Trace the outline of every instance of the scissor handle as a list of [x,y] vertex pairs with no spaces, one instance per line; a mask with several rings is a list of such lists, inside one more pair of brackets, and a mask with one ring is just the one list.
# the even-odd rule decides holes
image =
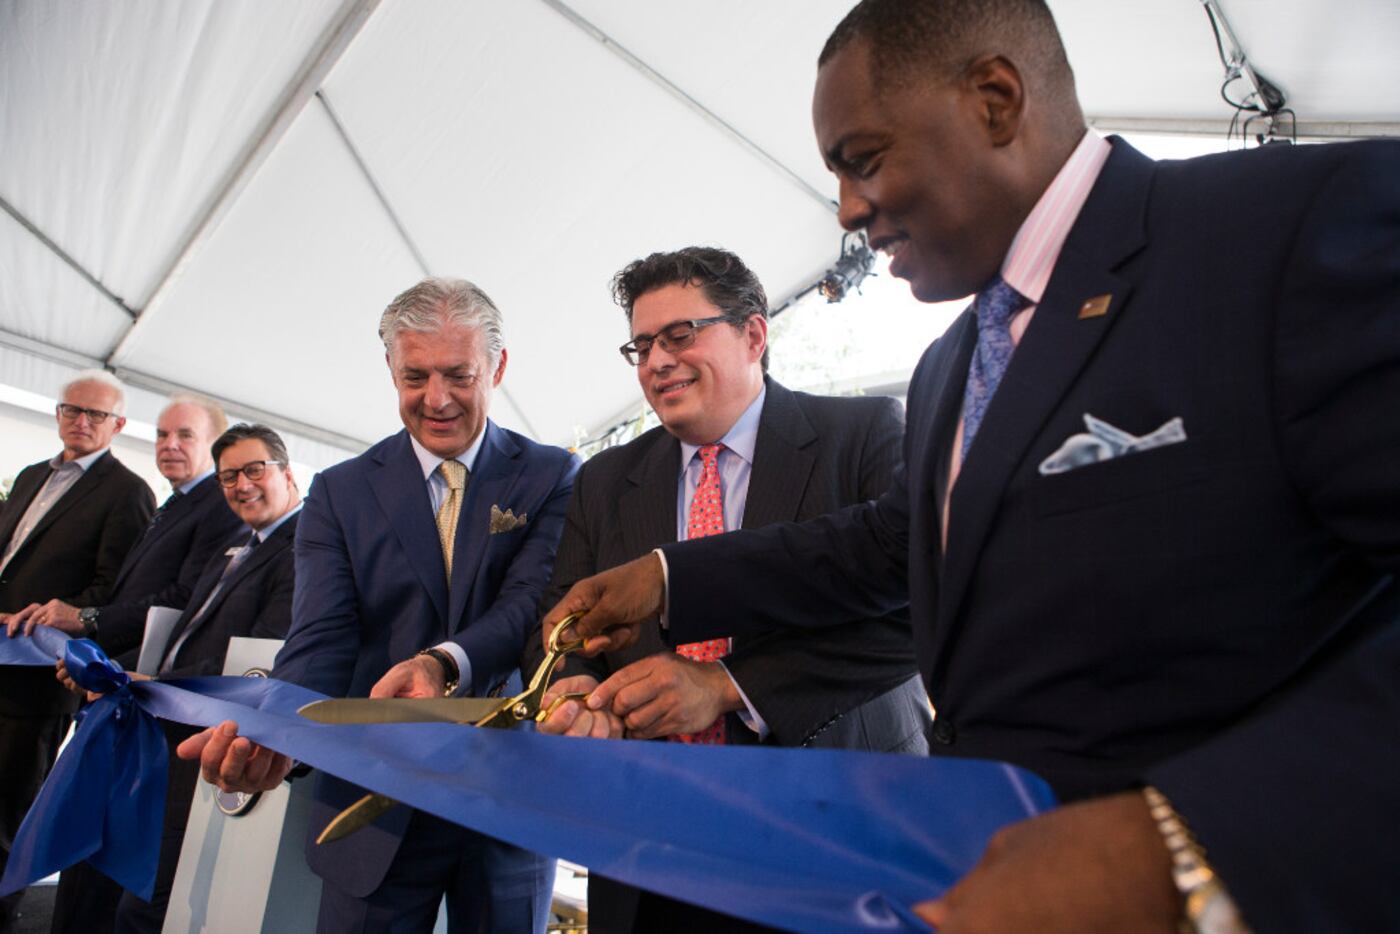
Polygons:
[[562,632],[570,628],[582,618],[583,613],[575,613],[567,616],[557,625],[551,634],[549,646],[549,653],[560,657],[583,648],[586,640],[581,638],[561,643]]
[[572,614],[560,622],[551,634],[547,654],[524,691],[503,705],[503,709],[509,710],[517,722],[535,718],[539,713],[549,680],[560,660],[565,656],[583,647],[585,640],[581,638],[567,641],[561,640],[561,634],[575,623],[582,614]]
[[589,692],[566,692],[557,697],[545,708],[538,713],[535,718],[537,722],[543,722],[549,718],[558,707],[569,701],[577,701],[581,703],[589,696]]

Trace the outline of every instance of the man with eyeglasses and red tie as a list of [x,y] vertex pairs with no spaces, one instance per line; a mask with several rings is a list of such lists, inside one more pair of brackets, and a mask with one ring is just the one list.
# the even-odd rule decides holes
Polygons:
[[[81,372],[63,388],[55,414],[63,450],[53,458],[25,468],[17,477],[11,494],[0,509],[0,623],[28,605],[56,598],[76,607],[105,604],[126,555],[154,513],[155,501],[148,484],[109,453],[112,439],[124,427],[124,388],[110,373],[94,370]],[[52,672],[41,667],[0,667],[0,870],[6,861],[13,836],[53,762],[77,701],[53,680]],[[8,931],[22,892],[0,902],[0,932]]]
[[[735,254],[711,247],[691,247],[636,260],[616,275],[612,289],[629,322],[631,340],[620,348],[662,425],[623,446],[601,451],[580,469],[550,585],[540,607],[551,608],[575,581],[673,542],[812,516],[877,497],[891,484],[904,430],[899,403],[890,398],[833,398],[790,391],[767,376],[767,296],[758,278]],[[717,744],[757,744],[925,754],[933,718],[917,673],[908,615],[898,611],[847,627],[750,639],[721,638],[669,649],[655,633],[631,647],[593,659],[570,658],[549,699],[563,691],[592,691],[588,704],[566,703],[540,728],[545,732]],[[629,932],[752,931],[753,925],[592,874],[589,880],[589,926],[598,934]],[[538,629],[529,649],[537,659],[541,644]]]

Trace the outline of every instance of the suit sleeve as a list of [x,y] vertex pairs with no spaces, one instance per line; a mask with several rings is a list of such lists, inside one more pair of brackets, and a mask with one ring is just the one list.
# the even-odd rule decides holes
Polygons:
[[1163,790],[1194,830],[1246,918],[1256,930],[1400,930],[1400,900],[1394,893],[1400,795],[1395,766],[1400,743],[1400,603],[1395,576],[1400,570],[1400,419],[1393,414],[1400,395],[1400,165],[1394,148],[1358,146],[1317,194],[1288,257],[1276,307],[1274,390],[1277,442],[1299,492],[1316,516],[1319,534],[1341,543],[1339,562],[1354,562],[1357,576],[1372,581],[1370,593],[1325,596],[1337,618],[1330,643],[1307,658],[1296,682],[1231,729],[1149,771],[1145,779]]
[[[552,608],[577,581],[600,572],[595,549],[596,530],[589,524],[591,488],[587,485],[590,472],[585,466],[576,475],[550,581],[539,604],[537,618]],[[611,672],[611,666],[604,654],[589,659],[574,655],[566,658],[556,677],[587,674],[602,682]],[[526,641],[521,661],[522,671],[528,674],[536,670],[544,658],[542,627],[537,619]]]
[[[905,470],[901,464],[888,491],[875,502],[858,504],[803,523],[785,523],[669,545],[663,549],[668,567],[669,637],[674,644],[727,635],[752,636],[786,626],[829,626],[898,612],[908,601],[907,573],[909,512]],[[742,595],[742,614],[736,614],[736,594]]]
[[560,458],[552,486],[528,527],[525,539],[515,554],[490,607],[453,638],[470,659],[473,695],[481,696],[493,689],[517,670],[526,641],[537,624],[541,597],[549,581],[579,463],[575,455]]
[[286,643],[276,657],[273,676],[334,697],[347,697],[361,644],[358,598],[348,548],[330,485],[319,475],[310,488],[297,524],[294,548],[296,569],[291,610],[291,624]]
[[128,475],[125,479],[128,489],[118,497],[104,519],[96,551],[93,579],[81,592],[60,599],[73,606],[82,607],[101,605],[109,596],[126,555],[148,523],[155,510],[154,495],[144,481],[134,475]]
[[[773,742],[783,746],[799,746],[817,729],[916,672],[907,613],[898,610],[894,617],[863,620],[816,632],[787,629],[739,642],[736,652],[724,660],[731,674],[770,729]],[[899,403],[889,398],[862,422],[865,430],[849,442],[849,449],[832,452],[850,478],[827,478],[848,490],[846,496],[850,501],[874,500],[890,488],[900,457],[903,422]]]

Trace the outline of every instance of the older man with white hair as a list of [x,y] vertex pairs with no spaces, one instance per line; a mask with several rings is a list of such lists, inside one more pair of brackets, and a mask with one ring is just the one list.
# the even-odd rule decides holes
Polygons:
[[[106,603],[124,559],[154,512],[154,496],[145,482],[110,454],[111,441],[124,425],[124,388],[110,373],[94,370],[81,372],[63,388],[55,416],[63,450],[49,460],[28,466],[17,476],[11,495],[0,508],[0,622],[31,604],[56,598],[76,607]],[[46,668],[0,667],[0,870],[6,860],[15,833],[54,759],[77,699],[61,688]],[[0,903],[0,932],[7,931],[19,894]]]

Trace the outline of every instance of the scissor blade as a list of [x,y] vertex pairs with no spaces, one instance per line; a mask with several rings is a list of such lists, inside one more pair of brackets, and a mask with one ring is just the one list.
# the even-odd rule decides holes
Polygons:
[[476,723],[500,709],[506,701],[496,698],[352,698],[317,701],[301,707],[297,713],[308,719],[325,724],[358,724],[420,722]]
[[397,802],[390,798],[379,794],[368,794],[340,813],[325,827],[316,840],[317,846],[343,838],[367,826],[383,813],[395,806]]

